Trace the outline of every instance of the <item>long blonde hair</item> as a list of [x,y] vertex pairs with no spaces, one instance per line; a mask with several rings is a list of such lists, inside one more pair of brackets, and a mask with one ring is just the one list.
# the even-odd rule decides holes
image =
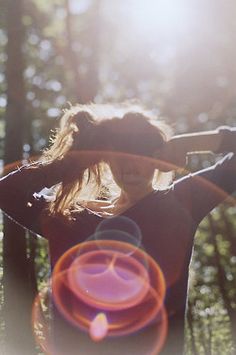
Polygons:
[[[59,213],[69,217],[71,216],[73,210],[83,210],[81,201],[99,198],[108,198],[117,194],[119,190],[114,182],[106,159],[102,159],[98,152],[101,151],[121,151],[132,154],[149,156],[153,153],[153,149],[161,146],[163,142],[167,141],[172,133],[170,127],[155,118],[151,112],[145,111],[137,104],[101,105],[96,104],[82,105],[77,104],[65,110],[60,122],[60,126],[53,134],[50,139],[51,146],[44,151],[41,160],[45,162],[50,162],[63,159],[70,151],[78,151],[78,160],[80,153],[88,151],[95,157],[92,164],[90,163],[84,165],[76,176],[72,169],[67,171],[63,178],[62,182],[54,187],[55,195],[54,201],[50,203],[49,209],[52,214]],[[145,128],[149,139],[143,143],[136,139],[132,147],[128,142],[130,141],[129,136],[126,140],[128,145],[124,148],[124,140],[114,145],[114,135],[119,128],[124,136],[126,125],[131,125],[131,127],[140,126],[137,130],[142,134]],[[154,178],[154,186],[167,185],[172,179],[172,174],[157,172]]]

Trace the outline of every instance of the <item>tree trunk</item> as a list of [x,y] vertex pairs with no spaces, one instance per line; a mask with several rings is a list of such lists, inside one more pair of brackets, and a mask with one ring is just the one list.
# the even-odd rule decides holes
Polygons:
[[[4,285],[4,309],[6,355],[34,354],[35,350],[31,327],[31,315],[32,295],[29,295],[29,282],[27,252],[25,233],[23,229],[5,217],[4,220],[3,261],[4,273],[3,279]],[[25,118],[25,94],[23,74],[24,66],[22,50],[22,46],[24,37],[24,29],[22,24],[23,6],[23,0],[6,0],[6,23],[8,39],[7,49],[7,61],[6,68],[7,90],[6,127],[5,152],[5,165],[16,160],[22,159],[22,154],[23,134]]]
[[188,302],[187,318],[188,328],[189,326],[190,338],[190,342],[191,354],[193,355],[197,355],[197,351],[195,342],[194,327],[193,309],[193,306],[191,302],[189,300]]
[[70,66],[70,70],[72,74],[73,80],[72,82],[74,93],[78,102],[82,104],[85,104],[93,101],[98,91],[99,82],[98,77],[99,56],[100,48],[100,37],[101,17],[100,12],[101,4],[101,0],[95,0],[89,10],[88,22],[89,24],[85,32],[85,37],[86,47],[89,48],[90,52],[87,57],[86,66],[86,73],[82,74],[79,72],[80,60],[73,48],[73,44],[77,40],[74,38],[73,25],[73,18],[70,9],[70,4],[68,0],[65,0],[66,18],[65,27],[67,39],[67,50],[66,52],[67,60]]

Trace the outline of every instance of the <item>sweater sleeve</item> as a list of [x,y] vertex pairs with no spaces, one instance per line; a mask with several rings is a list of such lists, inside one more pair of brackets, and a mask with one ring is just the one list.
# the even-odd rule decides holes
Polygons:
[[190,174],[176,182],[174,188],[177,198],[181,200],[185,206],[190,211],[195,222],[198,223],[214,208],[232,194],[236,189],[236,153],[230,153],[214,165],[208,168],[199,171],[193,174]]
[[55,175],[49,174],[50,164],[46,165],[40,163],[33,164],[24,166],[12,172],[0,179],[0,207],[5,214],[17,223],[37,234],[42,235],[41,224],[42,213],[46,208],[48,204],[46,198],[42,195],[36,194],[39,192],[45,187],[50,187],[59,182]]

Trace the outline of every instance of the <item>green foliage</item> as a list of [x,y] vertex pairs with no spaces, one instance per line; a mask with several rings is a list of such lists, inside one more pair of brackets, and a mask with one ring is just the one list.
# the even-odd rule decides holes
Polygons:
[[230,235],[228,229],[234,222],[236,215],[236,211],[230,208],[229,213],[225,213],[225,206],[221,206],[215,209],[211,216],[204,219],[201,224],[196,235],[194,252],[191,265],[189,299],[189,311],[188,322],[192,321],[192,332],[189,327],[187,334],[188,354],[191,354],[192,345],[193,341],[198,350],[197,354],[218,354],[231,355],[236,351],[233,337],[235,326],[232,322],[235,316],[235,282],[236,274],[234,248],[236,241],[234,236]]
[[44,287],[48,286],[48,283],[50,279],[51,273],[48,251],[48,241],[43,238],[37,238],[36,252],[35,259],[35,270],[37,277],[38,286],[38,290],[42,290]]

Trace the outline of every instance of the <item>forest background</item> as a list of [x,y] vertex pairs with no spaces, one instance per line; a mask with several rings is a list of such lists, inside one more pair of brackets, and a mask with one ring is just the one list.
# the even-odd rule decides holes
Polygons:
[[[47,144],[49,134],[57,125],[63,109],[71,103],[87,103],[93,101],[99,103],[116,102],[137,99],[171,125],[176,133],[181,133],[212,129],[224,124],[236,126],[236,5],[234,1],[190,0],[113,0],[0,0],[0,155],[2,166],[40,153]],[[186,325],[186,354],[220,354],[231,355],[236,353],[235,339],[236,329],[236,208],[227,200],[202,221],[197,233],[191,267],[190,287]],[[31,317],[32,302],[37,293],[48,280],[49,270],[47,242],[42,238],[33,236],[2,216],[0,228],[0,352],[6,354],[40,354],[40,349],[35,342],[32,334]],[[206,155],[192,155],[188,160],[188,168],[192,171],[214,164],[215,156]]]

